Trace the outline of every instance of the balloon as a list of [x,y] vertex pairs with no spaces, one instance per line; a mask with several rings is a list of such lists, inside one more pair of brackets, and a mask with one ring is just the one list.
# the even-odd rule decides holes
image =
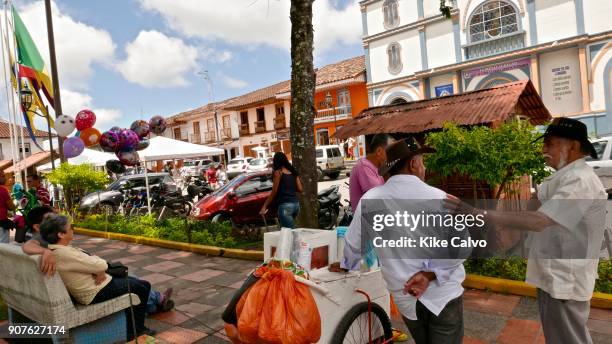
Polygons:
[[86,147],[90,147],[95,145],[99,143],[101,136],[101,134],[97,129],[93,128],[88,128],[80,132],[80,136],[79,136],[83,141]]
[[77,115],[75,119],[76,127],[79,131],[83,131],[85,129],[93,127],[96,121],[96,117],[94,113],[90,110],[86,109],[80,111]]
[[119,146],[119,141],[120,141],[118,133],[113,131],[107,131],[102,134],[99,142],[102,149],[103,150],[107,152],[115,152],[118,150]]
[[137,134],[133,131],[131,130],[125,129],[123,130],[122,130],[119,136],[119,149],[123,151],[130,151],[134,149],[135,149],[139,142],[139,138]]
[[124,173],[126,170],[125,166],[118,160],[108,160],[105,165],[108,170],[114,173],[119,174]]
[[132,123],[130,129],[136,133],[140,138],[142,138],[148,135],[150,131],[150,124],[143,120],[137,120]]
[[131,166],[136,165],[139,161],[139,156],[137,152],[132,150],[133,151],[121,151],[116,154],[119,159],[120,162],[124,165]]
[[84,143],[80,138],[76,137],[71,137],[69,138],[68,138],[64,141],[63,146],[64,154],[66,158],[73,158],[81,154],[83,151],[85,147]]
[[74,131],[75,127],[75,122],[73,118],[69,116],[65,115],[60,115],[55,121],[55,129],[58,135],[62,137],[66,137],[72,133]]
[[146,149],[150,144],[150,143],[149,139],[145,138],[142,138],[136,147],[137,152],[138,151]]
[[166,122],[164,118],[160,116],[153,116],[149,122],[150,130],[157,135],[160,135],[165,131],[166,127]]
[[116,132],[118,135],[122,130],[123,129],[117,126],[115,126],[109,129],[110,132]]

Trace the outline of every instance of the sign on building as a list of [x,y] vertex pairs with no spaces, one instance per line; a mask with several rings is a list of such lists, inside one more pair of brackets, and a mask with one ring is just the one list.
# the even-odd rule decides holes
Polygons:
[[554,115],[574,114],[582,111],[582,94],[579,62],[578,55],[578,48],[570,48],[540,55],[541,91],[542,98],[549,111]]
[[462,78],[465,91],[470,91],[488,88],[509,82],[513,82],[530,78],[530,57],[506,62],[493,65],[485,66],[463,71],[462,72]]

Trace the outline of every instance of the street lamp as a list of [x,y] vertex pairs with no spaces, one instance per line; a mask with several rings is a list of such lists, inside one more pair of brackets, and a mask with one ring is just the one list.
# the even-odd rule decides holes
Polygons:
[[204,70],[197,73],[200,75],[208,82],[208,86],[209,98],[212,103],[213,107],[213,111],[215,126],[216,144],[218,148],[220,145],[219,141],[220,135],[218,122],[218,118],[216,109],[216,105],[214,97],[214,92],[212,80],[210,77],[209,72],[208,70]]
[[[33,102],[33,92],[28,86],[27,82],[23,82],[23,86],[20,90],[21,104],[23,109],[26,113],[29,112],[33,113],[38,116],[45,118],[47,122],[47,130],[50,147],[51,161],[52,169],[55,170],[55,159],[53,147],[52,137],[50,123],[48,116],[45,115],[31,109]],[[46,108],[47,112],[48,114],[48,108]]]

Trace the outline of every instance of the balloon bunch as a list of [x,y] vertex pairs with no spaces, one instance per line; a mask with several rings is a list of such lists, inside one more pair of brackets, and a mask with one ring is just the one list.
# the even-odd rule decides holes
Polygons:
[[101,136],[100,131],[93,127],[96,121],[96,115],[90,110],[84,109],[79,112],[75,119],[66,115],[59,116],[55,122],[55,128],[58,135],[62,137],[66,137],[69,135],[76,129],[78,130],[76,136],[66,138],[63,144],[64,154],[66,158],[73,158],[81,154],[85,147],[90,147],[98,144]]
[[147,148],[150,143],[148,137],[150,133],[162,135],[166,128],[166,123],[164,118],[160,116],[154,116],[149,122],[142,120],[138,120],[132,123],[129,129],[123,129],[118,127],[114,127],[102,134],[99,143],[102,150],[115,153],[119,160],[107,160],[106,165],[107,169],[114,173],[125,173],[125,166],[135,166],[140,160],[138,152]]

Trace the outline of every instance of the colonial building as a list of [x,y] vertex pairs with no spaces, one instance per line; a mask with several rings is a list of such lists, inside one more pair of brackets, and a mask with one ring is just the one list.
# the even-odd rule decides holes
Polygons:
[[[10,136],[10,126],[8,121],[0,119],[0,160],[12,160],[12,151],[11,153],[12,146]],[[24,140],[23,149],[26,158],[33,154],[41,151],[32,141],[28,133],[26,128],[17,126],[17,135],[20,135],[19,130],[21,128]],[[35,130],[34,133],[38,143],[42,146],[42,142],[48,139],[48,133],[40,130]],[[21,157],[22,147],[21,142],[20,142],[15,152]]]
[[[366,86],[366,72],[364,56],[359,56],[336,63],[324,66],[316,71],[315,105],[316,111],[314,122],[315,138],[317,145],[337,144],[336,140],[333,136],[336,130],[345,124],[349,120],[368,107],[368,102]],[[291,100],[290,86],[288,86],[277,95],[278,99]]]
[[367,72],[367,86],[370,106],[376,106],[430,98],[485,88],[508,82],[530,79],[553,116],[571,116],[584,120],[592,134],[603,135],[612,133],[612,26],[609,17],[612,12],[612,0],[466,0],[446,1],[453,6],[451,19],[444,18],[439,11],[440,0],[365,0],[360,2],[362,14],[363,35]]

